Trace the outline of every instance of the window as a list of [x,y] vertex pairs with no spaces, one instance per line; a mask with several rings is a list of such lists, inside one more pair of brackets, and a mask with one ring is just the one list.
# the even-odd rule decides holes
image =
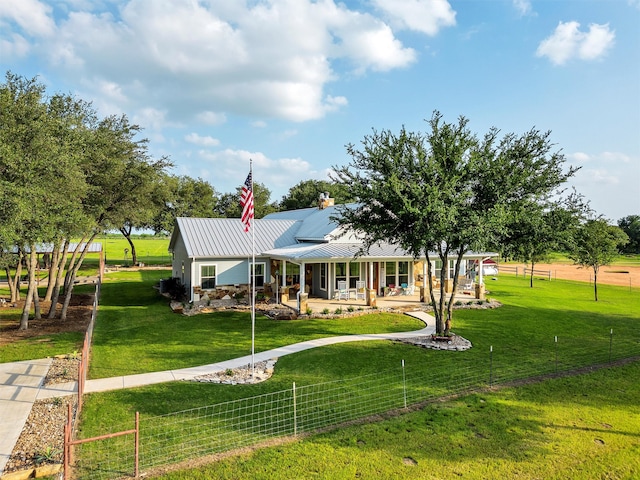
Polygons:
[[335,287],[338,288],[338,282],[341,281],[346,281],[347,279],[347,270],[346,263],[342,262],[335,264]]
[[396,262],[385,262],[385,285],[387,286],[396,285]]
[[409,262],[405,261],[402,261],[398,262],[398,284],[400,285],[405,284],[409,285]]
[[360,263],[355,262],[349,264],[349,287],[352,288],[356,288],[356,281],[358,281],[360,277]]
[[326,274],[326,270],[327,264],[323,263],[320,266],[320,287],[322,290],[326,290],[327,281]]
[[211,289],[215,288],[216,284],[216,265],[201,265],[200,275],[201,279],[201,289]]
[[[253,273],[252,277],[255,275],[255,287],[263,287],[265,278],[265,270],[266,268],[265,263],[256,263],[252,266],[254,266]],[[253,277],[250,281],[253,285]]]
[[286,265],[286,285],[294,285],[300,283],[300,266],[289,262]]

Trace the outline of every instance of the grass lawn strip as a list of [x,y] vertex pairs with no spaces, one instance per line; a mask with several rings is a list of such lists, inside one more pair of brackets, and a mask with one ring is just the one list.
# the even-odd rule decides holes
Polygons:
[[257,479],[320,478],[404,478],[443,479],[456,478],[583,479],[602,478],[631,479],[640,475],[640,382],[640,362],[628,365],[603,369],[593,373],[551,380],[515,388],[505,388],[494,392],[468,395],[448,402],[431,404],[420,411],[379,422],[350,427],[306,438],[300,441],[221,460],[210,466],[170,473],[157,477],[165,480],[253,478]]

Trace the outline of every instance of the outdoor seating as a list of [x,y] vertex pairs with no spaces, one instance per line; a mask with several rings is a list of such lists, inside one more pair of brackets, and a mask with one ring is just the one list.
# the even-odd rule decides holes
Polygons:
[[414,293],[415,286],[413,284],[409,284],[409,285],[403,287],[403,295],[413,295]]
[[343,299],[348,301],[349,299],[349,291],[347,287],[347,282],[345,281],[338,281],[338,288],[337,297],[338,301]]
[[363,281],[356,281],[356,300],[360,299],[365,300],[366,300],[365,286],[365,282]]

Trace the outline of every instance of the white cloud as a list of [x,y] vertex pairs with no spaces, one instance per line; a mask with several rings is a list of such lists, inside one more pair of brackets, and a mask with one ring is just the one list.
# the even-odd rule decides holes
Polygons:
[[197,120],[208,125],[219,125],[223,124],[227,122],[227,116],[223,113],[218,113],[210,111],[206,111],[200,113],[196,115]]
[[583,152],[576,152],[574,153],[566,155],[568,159],[578,163],[584,163],[589,161],[591,157],[587,154]]
[[0,57],[5,58],[17,58],[26,56],[31,49],[29,42],[21,35],[16,33],[9,36],[9,38],[0,38]]
[[[326,85],[336,79],[335,63],[352,68],[355,72],[384,71],[405,67],[416,61],[416,52],[397,39],[389,25],[372,13],[331,0],[266,0],[258,2],[179,2],[167,0],[122,0],[116,3],[104,1],[67,0],[57,4],[56,24],[50,8],[35,0],[16,2],[0,0],[0,25],[4,26],[3,18],[11,18],[12,24],[0,37],[2,52],[25,55],[28,46],[15,35],[25,30],[48,38],[31,47],[62,76],[79,81],[97,104],[118,104],[129,112],[152,104],[178,122],[195,117],[210,125],[225,123],[227,114],[302,121],[320,118],[347,105],[347,99],[338,92],[331,96],[326,94]],[[446,0],[412,0],[397,7],[387,0],[378,0],[379,7],[401,27],[433,35],[441,28],[455,23],[455,14]]]
[[585,60],[594,60],[603,57],[614,44],[615,32],[609,29],[609,25],[590,24],[588,32],[579,31],[580,25],[577,21],[565,22],[560,22],[553,34],[542,41],[539,45],[535,55],[539,57],[548,57],[555,65],[562,65],[572,58],[577,58]]
[[513,0],[513,4],[520,16],[524,16],[529,15],[533,13],[531,2],[530,0]]
[[44,37],[49,36],[55,31],[55,25],[51,17],[52,7],[37,0],[22,0],[18,1],[4,0],[0,0],[0,22],[4,23],[8,20],[14,22],[27,34],[31,36]]
[[201,136],[196,133],[191,133],[185,136],[185,140],[189,143],[195,144],[197,145],[209,147],[214,146],[218,146],[220,143],[220,141],[210,136]]
[[399,28],[417,31],[432,36],[436,35],[441,28],[456,25],[456,14],[447,0],[406,0],[402,1],[394,0],[373,0],[374,5],[390,17],[393,24]]

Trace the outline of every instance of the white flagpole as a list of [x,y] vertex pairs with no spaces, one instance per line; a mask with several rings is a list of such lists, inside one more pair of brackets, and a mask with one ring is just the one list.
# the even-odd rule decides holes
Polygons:
[[255,275],[255,230],[256,226],[255,217],[255,193],[253,189],[252,159],[250,159],[251,189],[254,206],[254,215],[252,229],[252,272],[251,300],[252,310],[251,314],[252,326],[251,353],[251,371],[252,379],[254,379],[255,369]]

